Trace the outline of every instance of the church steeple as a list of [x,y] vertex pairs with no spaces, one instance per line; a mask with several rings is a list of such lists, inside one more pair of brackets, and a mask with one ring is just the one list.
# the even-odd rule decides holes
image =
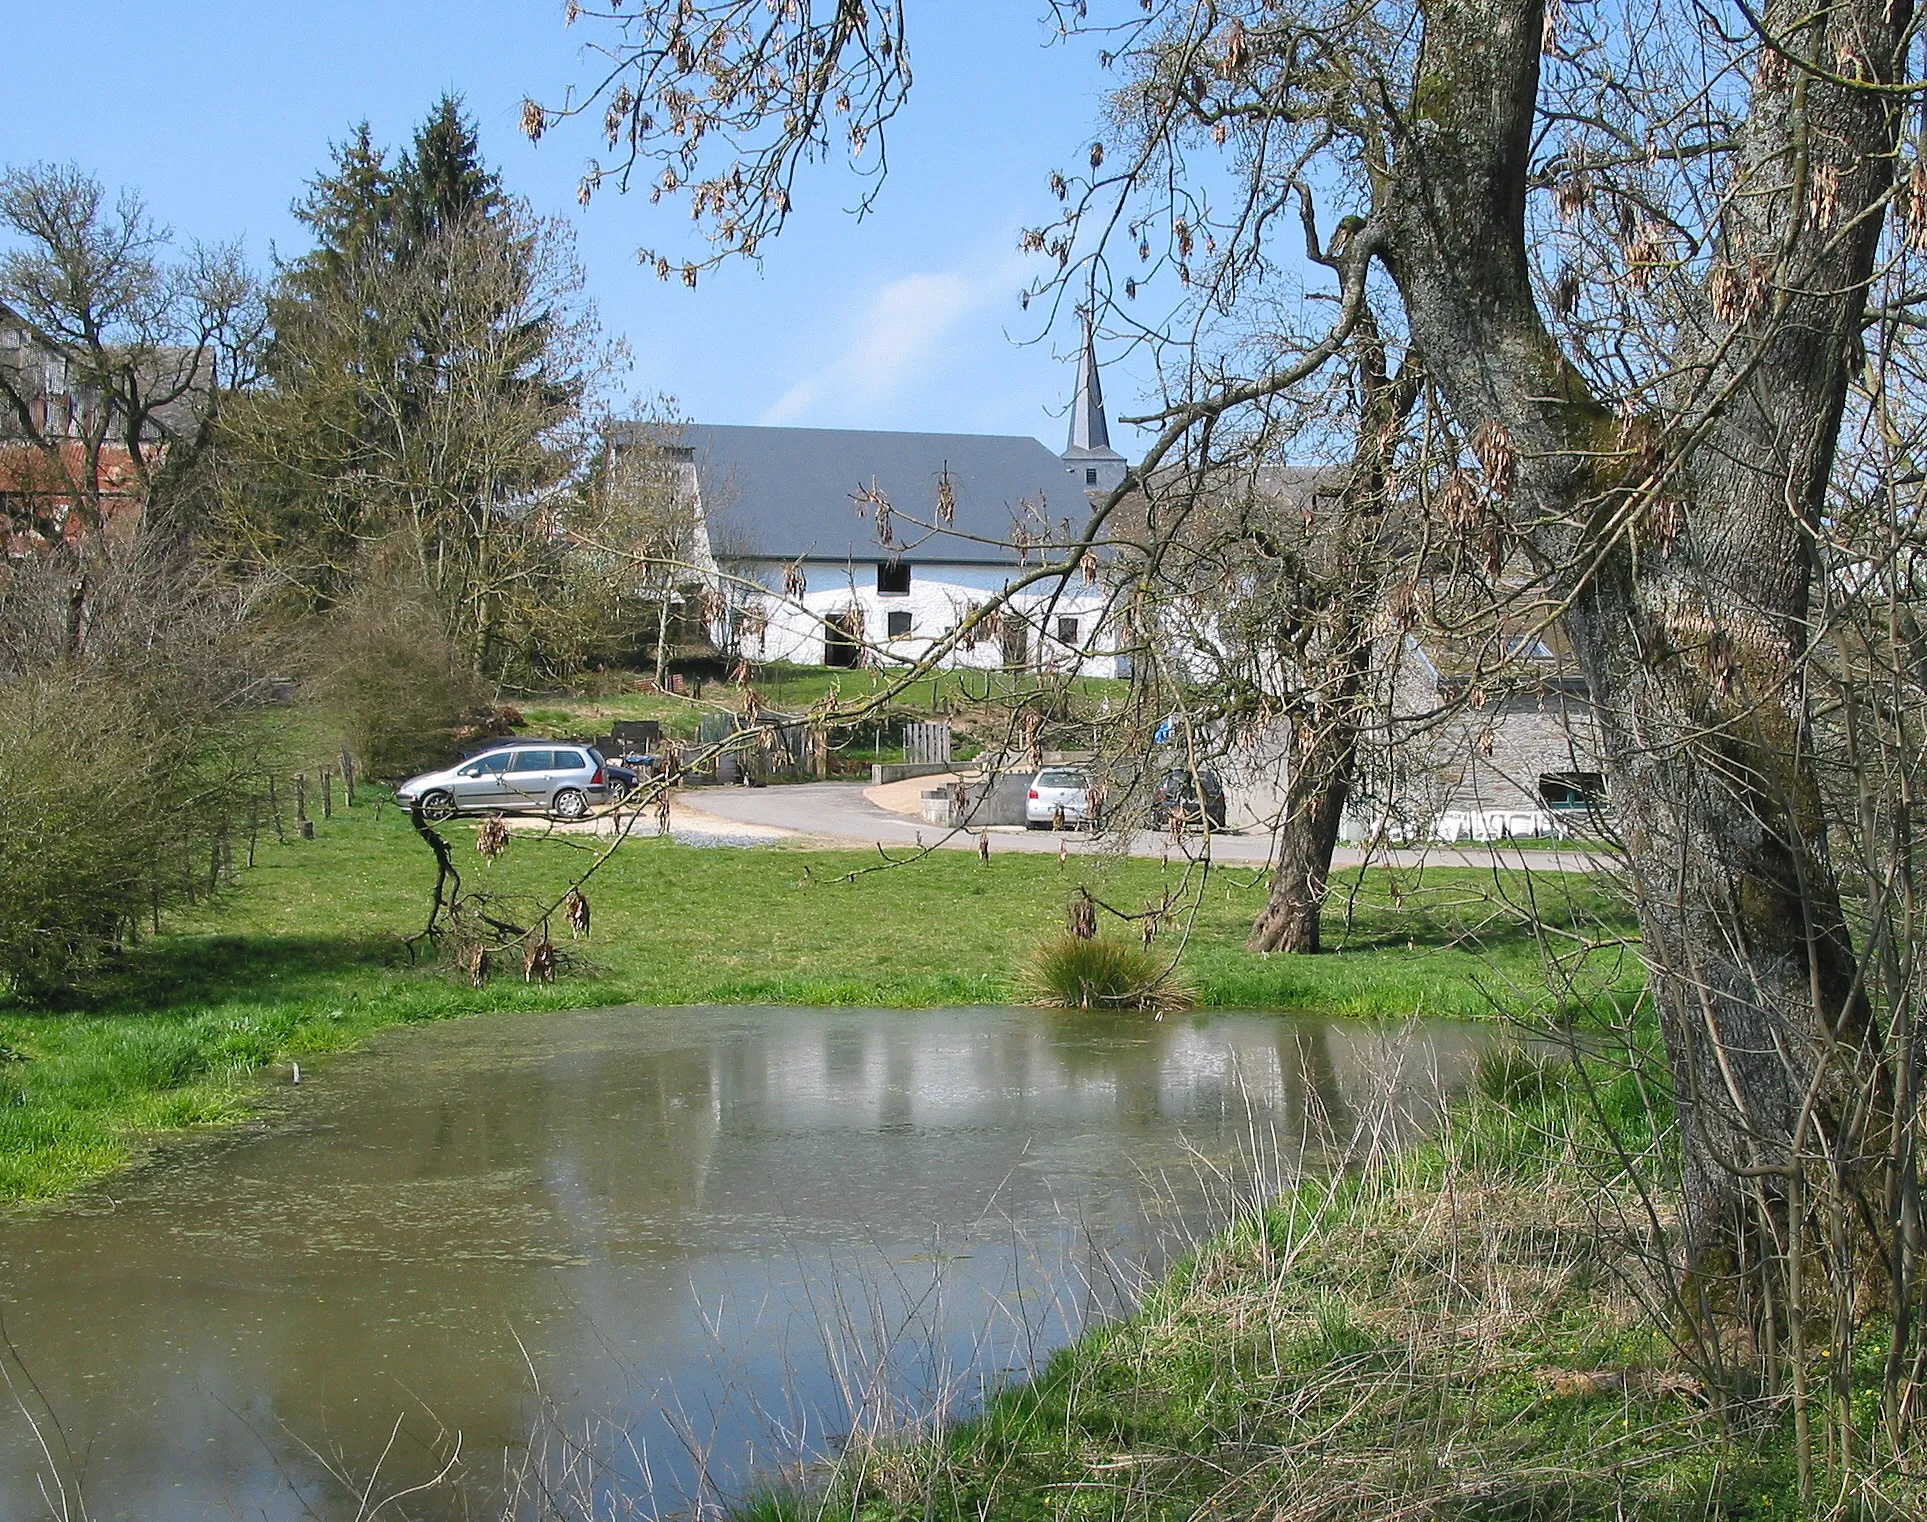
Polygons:
[[1062,458],[1084,489],[1108,492],[1121,483],[1128,465],[1123,456],[1111,447],[1096,353],[1094,329],[1090,314],[1084,311],[1082,345],[1075,396],[1071,412],[1068,442]]

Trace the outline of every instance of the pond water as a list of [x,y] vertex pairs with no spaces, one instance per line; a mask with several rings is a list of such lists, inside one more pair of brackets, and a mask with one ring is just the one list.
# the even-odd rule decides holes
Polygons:
[[0,1220],[0,1299],[12,1409],[0,1413],[0,1516],[117,1519],[498,1517],[536,1514],[536,1488],[594,1502],[594,1516],[671,1516],[742,1492],[752,1476],[835,1451],[848,1434],[968,1409],[988,1383],[1015,1377],[1254,1196],[1358,1137],[1403,1140],[1469,1080],[1487,1031],[1439,1024],[1404,1032],[1278,1016],[1086,1017],[1017,1009],[885,1011],[748,1007],[499,1015],[398,1031],[307,1073],[271,1127],[194,1143],[59,1210]]

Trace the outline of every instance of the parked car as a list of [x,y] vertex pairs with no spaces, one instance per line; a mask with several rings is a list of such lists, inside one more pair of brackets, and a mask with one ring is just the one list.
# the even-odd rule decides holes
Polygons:
[[552,741],[518,740],[494,745],[452,767],[414,777],[397,789],[397,801],[407,808],[419,801],[425,818],[444,819],[454,815],[502,812],[536,812],[567,820],[583,818],[592,808],[610,801],[605,761],[594,748]]
[[1089,776],[1081,769],[1065,767],[1047,767],[1036,774],[1028,789],[1026,805],[1026,824],[1030,829],[1049,829],[1060,821],[1066,826],[1084,825],[1095,826],[1096,822]]
[[1165,829],[1176,823],[1196,828],[1207,818],[1212,829],[1223,830],[1226,826],[1226,800],[1222,783],[1215,773],[1207,770],[1194,774],[1181,767],[1166,772],[1153,795],[1149,821],[1154,829]]

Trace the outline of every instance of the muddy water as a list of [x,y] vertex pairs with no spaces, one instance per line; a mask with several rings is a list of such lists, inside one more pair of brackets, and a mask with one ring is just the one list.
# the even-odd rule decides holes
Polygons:
[[29,1519],[81,1497],[93,1519],[493,1517],[514,1509],[517,1485],[591,1489],[600,1515],[667,1515],[741,1491],[751,1475],[834,1449],[852,1427],[964,1407],[1119,1301],[1262,1178],[1325,1164],[1327,1143],[1367,1124],[1408,1134],[1469,1077],[1484,1033],[1445,1025],[1403,1034],[1266,1015],[1104,1020],[1020,1010],[878,1011],[708,1008],[495,1016],[392,1033],[369,1050],[310,1070],[274,1127],[194,1145],[67,1208],[0,1222],[0,1293],[16,1409],[0,1412],[0,1517]]

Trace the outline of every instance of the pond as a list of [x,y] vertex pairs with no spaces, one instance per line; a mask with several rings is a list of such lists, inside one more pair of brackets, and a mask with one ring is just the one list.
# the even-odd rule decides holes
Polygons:
[[531,1516],[536,1483],[595,1498],[595,1516],[669,1516],[743,1492],[752,1477],[834,1452],[847,1435],[959,1412],[1131,1297],[1174,1254],[1283,1179],[1335,1165],[1336,1149],[1406,1140],[1469,1080],[1490,1031],[1442,1024],[1407,1032],[1281,1016],[1095,1017],[1019,1009],[896,1011],[747,1007],[506,1014],[401,1030],[305,1074],[270,1126],[195,1142],[60,1209],[0,1220],[0,1290],[13,1409],[0,1414],[0,1516],[31,1519],[82,1499],[94,1520]]

